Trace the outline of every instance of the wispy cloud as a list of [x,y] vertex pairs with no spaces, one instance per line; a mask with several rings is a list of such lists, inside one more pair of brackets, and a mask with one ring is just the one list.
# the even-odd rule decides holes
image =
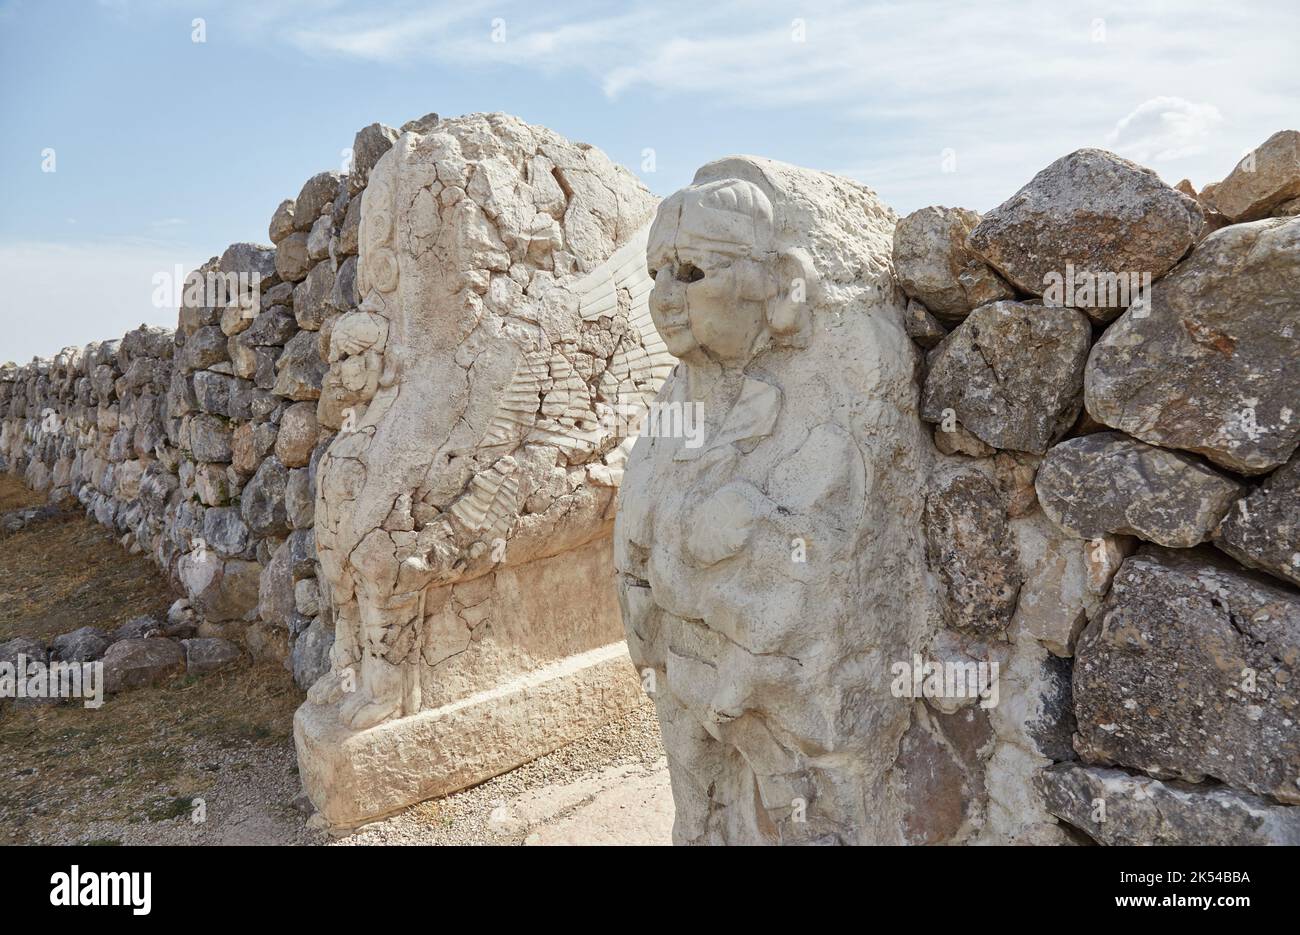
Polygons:
[[[672,98],[697,108],[740,107],[764,116],[774,110],[822,119],[831,135],[860,125],[874,165],[894,179],[915,178],[890,193],[906,203],[923,197],[923,186],[960,189],[953,179],[935,179],[940,151],[957,150],[963,171],[992,168],[977,180],[966,174],[966,198],[974,207],[990,207],[1048,161],[1080,145],[1109,146],[1169,174],[1219,177],[1247,146],[1280,128],[1300,86],[1293,45],[1300,28],[1300,8],[1288,0],[1223,6],[1160,0],[1140,6],[1118,0],[1046,4],[1025,0],[988,5],[956,0],[780,3],[768,0],[704,4],[675,0],[635,5],[589,2],[558,9],[531,1],[435,4],[380,0],[362,8],[340,4],[304,18],[298,2],[255,5],[258,28],[309,54],[388,64],[428,61],[468,69],[513,68],[551,73],[567,71],[601,89],[614,106],[639,93]],[[991,160],[1010,151],[1019,156],[1000,173]]]

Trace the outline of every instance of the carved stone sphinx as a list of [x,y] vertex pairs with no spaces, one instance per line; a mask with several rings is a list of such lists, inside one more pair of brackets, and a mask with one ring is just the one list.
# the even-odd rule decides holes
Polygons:
[[363,303],[333,326],[330,379],[344,401],[340,431],[319,464],[316,533],[322,577],[337,624],[332,670],[313,687],[294,724],[303,783],[319,812],[332,826],[350,826],[485,779],[544,753],[631,707],[640,687],[627,661],[613,588],[610,535],[616,490],[631,443],[610,415],[643,409],[673,364],[649,319],[643,249],[656,198],[598,151],[503,115],[469,115],[403,134],[373,169],[362,202],[358,288]]
[[888,263],[894,215],[866,188],[845,179],[760,159],[737,156],[704,166],[690,185],[661,204],[648,243],[653,321],[680,364],[661,390],[659,403],[698,404],[705,426],[703,445],[692,448],[676,437],[642,438],[632,451],[615,525],[616,565],[630,651],[654,693],[667,751],[677,814],[676,843],[899,843],[907,805],[894,765],[913,705],[890,695],[891,665],[927,645],[936,618],[920,529],[930,448],[917,415],[913,354]]

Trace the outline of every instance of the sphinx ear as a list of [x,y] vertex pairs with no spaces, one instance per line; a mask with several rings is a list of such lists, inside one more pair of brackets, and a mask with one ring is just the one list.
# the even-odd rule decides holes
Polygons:
[[800,331],[806,323],[819,285],[817,274],[809,254],[800,247],[783,251],[777,258],[777,295],[768,305],[768,326],[774,334],[787,335]]

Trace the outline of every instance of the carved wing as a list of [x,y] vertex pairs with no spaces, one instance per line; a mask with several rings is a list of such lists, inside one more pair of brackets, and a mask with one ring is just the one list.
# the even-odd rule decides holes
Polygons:
[[556,349],[526,353],[502,397],[482,442],[484,448],[503,446],[508,450],[522,442],[548,443],[570,453],[595,452],[615,429],[610,423],[603,424],[596,404],[599,396],[610,409],[617,407],[620,425],[645,409],[676,362],[655,329],[649,313],[649,295],[653,286],[644,260],[649,229],[648,223],[598,268],[572,282],[569,288],[577,294],[580,317],[585,321],[624,316],[632,327],[592,386],[575,371],[572,362]]

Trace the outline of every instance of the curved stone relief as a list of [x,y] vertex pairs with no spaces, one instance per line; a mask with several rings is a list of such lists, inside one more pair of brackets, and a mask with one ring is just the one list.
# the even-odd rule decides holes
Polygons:
[[656,277],[649,306],[660,334],[681,363],[661,390],[658,405],[697,406],[705,428],[700,446],[680,437],[645,437],[633,448],[616,522],[616,563],[629,646],[656,700],[669,758],[677,816],[677,843],[894,842],[905,804],[889,778],[912,708],[889,695],[889,665],[926,645],[935,619],[919,530],[928,448],[918,416],[912,352],[888,260],[894,215],[861,185],[822,173],[746,156],[713,162],[661,206],[649,238],[648,261]]
[[[358,309],[340,318],[332,332],[330,374],[351,393],[340,431],[320,462],[315,529],[323,579],[337,620],[332,671],[313,686],[298,719],[298,741],[307,788],[326,820],[345,825],[483,778],[537,755],[632,703],[638,686],[619,659],[621,630],[608,578],[612,504],[628,446],[622,414],[641,412],[674,362],[648,324],[644,242],[655,197],[597,151],[502,115],[469,115],[401,136],[372,169],[361,207]],[[551,691],[575,697],[597,689],[607,698],[542,730],[531,715],[512,727],[511,711],[526,711],[530,696]],[[441,736],[415,757],[382,768],[376,748],[429,729]],[[372,768],[411,770],[410,784],[367,789],[361,773]],[[458,718],[479,706],[496,738],[461,736]],[[465,763],[437,762],[451,742]]]

